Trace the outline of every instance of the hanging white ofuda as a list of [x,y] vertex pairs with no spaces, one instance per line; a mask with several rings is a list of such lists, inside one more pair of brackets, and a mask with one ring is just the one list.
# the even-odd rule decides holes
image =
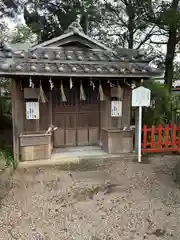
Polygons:
[[61,79],[61,88],[60,86],[61,94],[61,98],[62,102],[67,102],[67,100],[66,96],[64,92],[63,83]]
[[26,119],[30,120],[35,119],[39,119],[39,102],[26,102]]
[[122,101],[118,101],[120,100],[116,101],[111,101],[111,117],[121,117],[122,115]]
[[80,86],[80,100],[85,101],[86,99],[86,97],[82,83],[81,81]]

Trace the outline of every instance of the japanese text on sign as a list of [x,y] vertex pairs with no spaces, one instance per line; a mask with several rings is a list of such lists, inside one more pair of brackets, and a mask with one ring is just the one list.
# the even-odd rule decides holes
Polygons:
[[111,116],[114,117],[121,117],[122,115],[122,101],[112,101],[111,104]]
[[30,120],[31,119],[39,119],[39,102],[26,102],[26,119]]
[[135,89],[133,89],[132,94],[132,105],[133,107],[146,106],[150,106],[151,96],[151,91],[148,89],[142,86],[140,87],[139,87]]

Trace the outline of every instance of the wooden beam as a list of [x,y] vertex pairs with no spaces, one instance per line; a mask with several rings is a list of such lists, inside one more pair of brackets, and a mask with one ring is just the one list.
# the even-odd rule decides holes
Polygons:
[[99,73],[93,72],[89,73],[81,72],[38,72],[34,73],[30,72],[15,72],[17,71],[11,72],[4,72],[0,71],[0,75],[3,76],[8,76],[6,77],[15,76],[17,79],[17,76],[28,76],[32,74],[34,78],[36,76],[47,77],[51,76],[52,77],[90,77],[101,78],[106,81],[110,79],[107,78],[117,78],[120,79],[121,77],[124,82],[124,78],[133,78],[135,81],[139,79],[138,78],[144,79],[144,80],[152,77],[159,76],[160,74],[159,72],[141,73],[126,73],[126,74],[115,72],[117,73]]

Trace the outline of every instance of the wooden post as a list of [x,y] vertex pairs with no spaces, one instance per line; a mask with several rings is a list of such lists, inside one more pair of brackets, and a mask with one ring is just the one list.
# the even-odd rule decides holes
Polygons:
[[52,91],[49,91],[49,124],[52,125],[53,123],[53,116],[52,103]]
[[169,145],[169,132],[170,128],[168,123],[165,127],[165,148],[168,149]]
[[159,124],[158,127],[158,148],[162,148],[163,137],[162,136],[163,129],[161,124]]
[[124,128],[126,126],[130,127],[131,117],[131,101],[132,89],[131,89],[128,87],[124,86],[123,93],[122,111],[121,124],[121,128]]
[[20,134],[23,130],[24,126],[24,105],[23,96],[23,92],[20,87],[20,83],[18,80],[14,79],[12,79],[11,91],[12,103],[12,114],[13,132],[13,148],[14,160],[17,162],[19,162],[20,158],[20,153],[19,136]]
[[[50,89],[49,94],[49,104],[48,102],[49,108],[49,125],[52,125],[53,123],[53,114],[52,99],[52,92]],[[51,152],[53,148],[53,144],[54,134],[52,131],[51,142]]]
[[143,149],[146,149],[147,145],[147,125],[144,125],[142,129],[143,135]]

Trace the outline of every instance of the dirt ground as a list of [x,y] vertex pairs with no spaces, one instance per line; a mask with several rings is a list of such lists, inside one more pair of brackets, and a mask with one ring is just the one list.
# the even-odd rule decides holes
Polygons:
[[111,162],[111,160],[99,168],[90,168],[85,170],[67,171],[61,171],[58,167],[23,170],[17,170],[14,175],[12,188],[9,193],[3,200],[0,207],[0,240],[11,240],[15,239],[22,240],[63,240],[67,239],[86,240],[100,240],[147,239],[151,240],[156,239],[180,239],[180,190],[173,180],[173,172],[179,157],[171,156],[158,157],[151,159],[150,164],[140,164],[130,161]]

